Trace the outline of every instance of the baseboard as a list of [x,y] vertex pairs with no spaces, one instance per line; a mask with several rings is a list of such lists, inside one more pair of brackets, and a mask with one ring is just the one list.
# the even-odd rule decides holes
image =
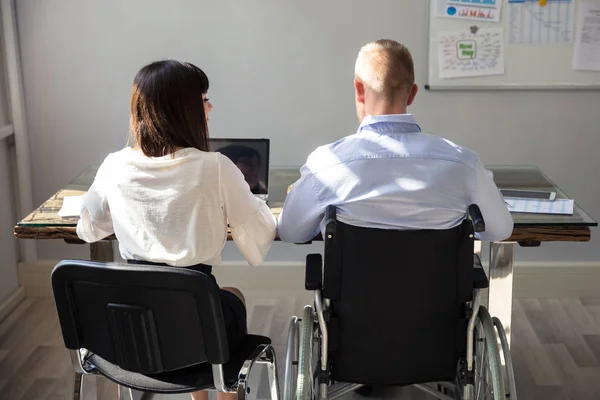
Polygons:
[[[245,261],[225,263],[213,268],[213,272],[217,279],[220,286],[232,286],[240,289],[259,290],[267,290],[274,289],[288,291],[304,291],[304,264],[297,262],[268,262],[258,267],[251,267]],[[57,261],[53,260],[39,260],[31,263],[19,263],[18,267],[19,277],[19,283],[26,289],[27,297],[52,297],[50,274]]]
[[22,286],[20,286],[12,292],[7,298],[0,303],[0,322],[2,322],[21,302],[26,296],[26,289]]
[[541,263],[530,263],[517,264],[514,271],[513,286],[514,284],[513,294],[514,298],[562,298],[585,297],[600,297],[600,262],[575,262],[568,265],[559,262]]
[[[525,262],[516,264],[514,272],[514,297],[518,298],[537,297],[551,297],[555,298],[576,297],[600,297],[600,262]],[[258,267],[250,267],[244,261],[226,263],[215,267],[213,271],[218,281],[221,286],[233,286],[240,289],[257,290],[299,291],[304,290],[304,264],[300,262],[268,262]],[[44,260],[31,263],[19,263],[19,282],[26,290],[27,297],[52,296],[50,284],[50,273],[57,261]]]

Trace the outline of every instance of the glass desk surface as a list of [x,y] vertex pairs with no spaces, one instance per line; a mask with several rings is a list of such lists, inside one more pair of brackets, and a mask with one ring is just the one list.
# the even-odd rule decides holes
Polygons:
[[[62,197],[82,194],[88,190],[94,179],[98,166],[91,166],[45,203],[18,224],[18,226],[33,226],[40,227],[44,226],[63,227],[76,226],[78,217],[62,218],[55,216],[62,205]],[[535,166],[487,166],[489,170],[493,172],[495,182],[500,189],[523,189],[549,191],[555,191],[557,199],[570,198]],[[516,227],[570,226],[575,227],[588,227],[597,226],[597,222],[575,203],[573,215],[528,214],[524,213],[512,213]],[[272,209],[282,207],[288,186],[296,181],[300,176],[298,168],[282,167],[272,167],[270,171],[269,186],[269,197],[267,202]]]

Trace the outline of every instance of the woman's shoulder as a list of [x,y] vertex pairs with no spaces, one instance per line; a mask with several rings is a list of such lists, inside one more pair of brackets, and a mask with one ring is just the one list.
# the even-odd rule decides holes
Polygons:
[[133,154],[133,149],[129,147],[125,148],[115,152],[109,153],[104,159],[101,164],[99,168],[99,172],[117,169],[121,167]]
[[214,156],[217,163],[220,171],[224,172],[220,175],[230,176],[233,174],[241,173],[238,168],[231,159],[219,152],[213,152]]

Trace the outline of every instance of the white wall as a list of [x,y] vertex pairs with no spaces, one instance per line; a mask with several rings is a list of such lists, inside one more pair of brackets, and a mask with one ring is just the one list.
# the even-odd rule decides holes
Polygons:
[[[12,232],[16,221],[14,197],[14,171],[12,167],[14,163],[13,157],[14,153],[14,148],[8,145],[8,140],[0,140],[0,206],[3,210],[0,213],[0,303],[18,287],[17,271],[16,267],[17,257],[17,243]],[[0,128],[9,123],[6,79],[4,68],[4,57],[0,41]],[[0,32],[2,31],[0,23]]]
[[[211,119],[211,135],[272,138],[272,164],[282,166],[300,166],[313,148],[353,132],[356,127],[351,84],[355,55],[362,44],[378,38],[393,38],[406,44],[413,51],[419,84],[426,83],[427,26],[426,2],[422,0],[315,0],[293,1],[269,0],[127,0],[82,1],[78,0],[17,0],[17,10],[33,168],[35,203],[42,202],[91,163],[100,163],[105,154],[124,146],[128,125],[128,95],[133,76],[141,66],[152,60],[170,57],[194,62],[207,72],[211,80],[210,96],[215,106]],[[446,137],[478,151],[486,164],[537,164],[593,216],[600,217],[600,191],[596,174],[600,167],[600,125],[600,92],[485,92],[429,93],[422,91],[412,109],[424,130]],[[600,246],[589,244],[560,244],[519,252],[520,260],[600,260]],[[42,243],[40,257],[55,257],[73,254],[84,256],[83,248],[73,248],[54,243]],[[289,246],[277,245],[270,259],[302,258],[303,247],[288,255]]]
[[[4,50],[2,45],[2,41],[0,41],[0,128],[4,126],[9,123],[8,110],[8,100],[7,95],[8,91],[7,86],[7,80],[4,62]],[[2,32],[2,23],[0,18],[0,32]]]
[[17,242],[13,235],[13,229],[16,221],[15,212],[15,205],[13,195],[14,191],[12,169],[11,165],[12,161],[11,157],[14,152],[13,148],[9,147],[6,140],[0,140],[0,189],[0,204],[3,206],[0,215],[0,303],[18,287],[17,267]]

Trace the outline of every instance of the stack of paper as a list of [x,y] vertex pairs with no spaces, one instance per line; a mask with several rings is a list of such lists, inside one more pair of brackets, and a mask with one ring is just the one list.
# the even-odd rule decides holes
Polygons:
[[521,213],[559,214],[571,215],[573,214],[574,202],[572,199],[558,199],[553,201],[543,200],[520,199],[504,197],[505,202],[510,212]]
[[60,210],[57,215],[61,217],[68,217],[79,216],[80,214],[83,198],[83,196],[66,196],[63,200],[63,204]]

